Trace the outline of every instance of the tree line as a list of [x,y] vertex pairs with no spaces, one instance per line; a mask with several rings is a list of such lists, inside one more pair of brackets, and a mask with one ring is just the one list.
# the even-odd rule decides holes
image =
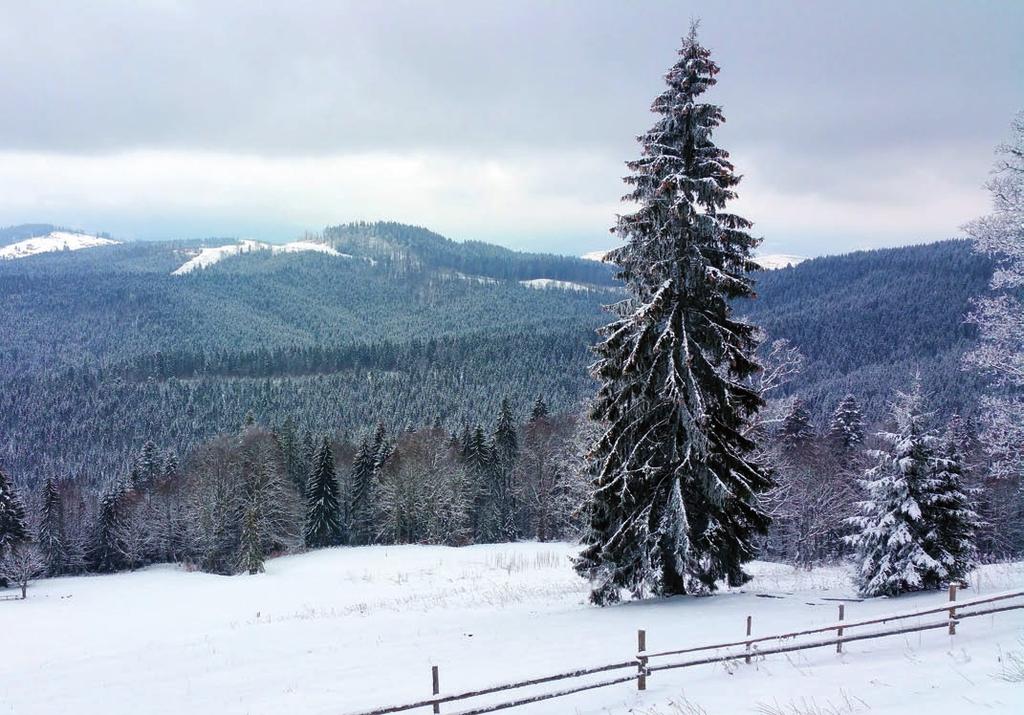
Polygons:
[[[297,429],[291,418],[270,429],[249,418],[238,432],[224,435],[198,446],[181,464],[175,453],[147,441],[131,461],[131,467],[94,493],[79,482],[50,477],[33,493],[20,496],[7,476],[0,476],[0,557],[7,562],[32,556],[33,573],[54,576],[86,572],[107,573],[163,562],[187,563],[214,573],[260,572],[269,556],[326,546],[419,543],[457,545],[526,539],[550,540],[571,538],[579,530],[580,509],[587,486],[581,454],[588,426],[569,414],[550,414],[543,398],[537,398],[525,420],[518,419],[508,401],[503,401],[492,426],[473,424],[453,433],[436,426],[391,432],[380,424],[357,441]],[[7,571],[10,580],[19,582],[24,574],[12,565]]]

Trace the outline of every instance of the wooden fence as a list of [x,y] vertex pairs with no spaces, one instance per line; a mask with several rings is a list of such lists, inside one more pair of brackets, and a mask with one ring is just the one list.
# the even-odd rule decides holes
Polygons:
[[[648,652],[646,641],[647,631],[639,630],[637,637],[637,653],[630,660],[569,671],[444,695],[440,693],[439,667],[433,665],[431,674],[432,694],[429,698],[404,704],[384,706],[350,715],[388,715],[423,708],[440,714],[442,705],[480,698],[488,695],[566,681],[578,681],[567,686],[537,694],[524,695],[496,704],[484,705],[454,712],[449,715],[481,715],[586,691],[634,681],[638,690],[645,690],[648,678],[655,672],[740,660],[750,663],[752,658],[817,648],[834,646],[840,654],[845,643],[944,628],[952,637],[962,619],[1024,608],[1024,590],[957,602],[957,585],[950,585],[947,605],[856,621],[845,621],[845,604],[838,605],[838,620],[831,625],[780,634],[752,637],[753,617],[746,617],[746,637],[738,641],[654,652]],[[937,614],[946,615],[931,622],[849,635],[848,630]],[[723,650],[741,649],[673,662],[653,663],[652,661]],[[580,679],[611,672],[629,670],[628,674],[580,683]],[[835,633],[834,637],[794,643],[784,643],[809,636]],[[770,641],[781,644],[767,647],[759,646]],[[989,605],[1009,601],[998,606]]]

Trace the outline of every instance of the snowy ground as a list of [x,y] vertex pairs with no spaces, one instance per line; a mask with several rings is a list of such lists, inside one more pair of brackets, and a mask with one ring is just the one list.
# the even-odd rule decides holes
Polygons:
[[[342,548],[273,560],[263,576],[220,577],[163,566],[129,574],[45,580],[32,587],[28,601],[0,601],[0,712],[101,714],[348,713],[429,695],[430,665],[439,665],[443,691],[453,691],[633,657],[637,628],[646,628],[651,650],[742,638],[746,615],[753,614],[755,635],[834,622],[837,604],[824,598],[851,595],[843,569],[800,571],[772,564],[754,564],[756,579],[741,590],[706,598],[681,598],[598,609],[585,604],[586,587],[569,568],[570,545],[517,544],[450,549],[439,547]],[[510,711],[524,715],[623,713],[666,715],[737,713],[905,713],[1024,712],[1024,682],[999,677],[1011,670],[1014,653],[1024,662],[1024,610],[964,620],[955,638],[938,631],[849,644],[841,657],[828,649],[767,657],[750,665],[712,665],[652,675],[646,694],[628,683]],[[961,599],[1024,586],[1024,563],[983,568]],[[847,604],[847,620],[943,603],[944,594],[933,593]],[[441,712],[455,713],[468,708],[445,705]]]

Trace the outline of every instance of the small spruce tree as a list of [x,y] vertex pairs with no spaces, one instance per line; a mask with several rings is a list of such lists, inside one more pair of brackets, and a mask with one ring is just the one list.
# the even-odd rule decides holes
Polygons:
[[530,419],[531,422],[537,422],[547,418],[549,413],[548,407],[544,399],[543,395],[538,395],[532,407]]
[[871,452],[878,462],[868,470],[862,483],[869,497],[858,504],[861,514],[849,519],[856,532],[846,538],[856,551],[858,566],[857,581],[860,593],[868,597],[884,595],[893,596],[906,592],[939,587],[951,578],[960,578],[970,562],[970,547],[963,542],[970,537],[959,525],[960,519],[968,517],[966,506],[958,489],[957,462],[937,454],[938,440],[928,425],[930,417],[924,410],[924,398],[921,383],[916,379],[910,392],[898,394],[892,410],[896,430],[878,435],[885,448]]
[[864,440],[864,425],[860,407],[855,397],[851,394],[847,394],[838,405],[831,418],[828,433],[828,438],[842,453],[847,454],[861,447]]
[[790,409],[782,423],[779,434],[782,444],[786,447],[792,449],[804,449],[814,440],[815,432],[811,422],[810,415],[803,401],[798,398],[793,401]]

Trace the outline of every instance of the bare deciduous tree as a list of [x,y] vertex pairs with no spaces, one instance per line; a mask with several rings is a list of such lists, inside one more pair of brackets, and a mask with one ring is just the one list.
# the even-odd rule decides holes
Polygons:
[[35,544],[21,543],[13,547],[9,551],[0,561],[0,576],[15,586],[20,588],[22,600],[27,597],[27,586],[31,581],[45,572],[46,563]]

